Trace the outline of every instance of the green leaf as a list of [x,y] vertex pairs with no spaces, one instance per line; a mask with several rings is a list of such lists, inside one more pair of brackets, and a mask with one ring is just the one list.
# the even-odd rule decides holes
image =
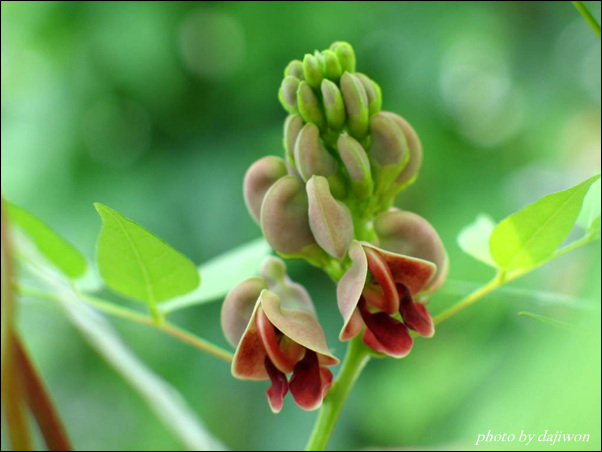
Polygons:
[[492,257],[502,270],[525,269],[531,268],[550,258],[555,251],[567,237],[571,231],[579,214],[585,196],[590,187],[601,175],[597,175],[569,189],[546,196],[505,219],[495,227],[491,235],[489,244]]
[[86,272],[87,264],[85,257],[71,244],[60,236],[41,220],[24,209],[14,204],[8,203],[9,220],[25,233],[31,240],[39,251],[47,260],[68,277],[72,279],[80,277]]
[[199,267],[200,272],[204,281],[203,285],[196,291],[163,304],[160,309],[165,314],[193,306],[217,300],[223,299],[228,292],[241,281],[257,275],[263,260],[270,254],[271,249],[263,238],[259,238],[218,256]]
[[149,231],[115,211],[97,202],[95,206],[103,221],[103,226],[98,240],[97,251],[97,261],[101,275],[108,286],[117,292],[134,299],[145,302],[152,307],[161,302],[189,292],[197,288],[200,282],[200,276],[194,264],[186,257]]
[[486,214],[479,214],[475,221],[463,228],[458,235],[457,242],[460,247],[465,253],[482,262],[493,267],[498,267],[491,256],[489,245],[489,239],[496,223]]
[[583,204],[577,223],[587,231],[591,231],[600,230],[601,206],[601,181],[599,180],[592,185],[584,199]]

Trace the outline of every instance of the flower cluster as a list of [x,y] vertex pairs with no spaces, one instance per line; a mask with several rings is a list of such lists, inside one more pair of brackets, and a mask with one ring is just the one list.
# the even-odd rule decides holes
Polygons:
[[[284,158],[269,155],[257,161],[247,171],[244,181],[244,196],[249,212],[260,225],[265,239],[282,258],[302,258],[323,269],[338,282],[337,297],[343,321],[340,339],[345,341],[362,334],[362,341],[376,352],[395,357],[405,357],[412,347],[410,329],[427,338],[434,334],[433,322],[425,304],[425,297],[439,287],[447,273],[447,255],[437,232],[425,219],[413,213],[392,208],[396,196],[416,179],[422,160],[422,145],[412,126],[401,116],[382,110],[381,88],[367,76],[356,71],[355,53],[348,43],[336,42],[327,50],[305,55],[303,61],[294,60],[287,65],[279,92],[279,100],[289,114],[284,123]],[[323,366],[335,364],[337,360],[329,354],[312,304],[305,290],[289,281],[281,270],[278,279],[264,270],[264,277],[246,281],[233,290],[224,303],[224,329],[229,340],[237,349],[233,372],[239,378],[273,380],[268,395],[272,409],[278,411],[289,388],[298,405],[308,410],[318,406],[330,385],[332,374]],[[271,261],[272,270],[284,267]]]

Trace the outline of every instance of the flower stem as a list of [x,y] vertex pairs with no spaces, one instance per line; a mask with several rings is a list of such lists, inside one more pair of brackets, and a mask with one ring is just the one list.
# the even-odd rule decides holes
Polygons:
[[593,16],[589,9],[585,3],[581,1],[573,1],[572,3],[581,14],[588,23],[593,30],[600,40],[601,37],[601,30],[600,25]]
[[[231,362],[233,358],[233,354],[225,350],[210,342],[165,321],[159,324],[152,318],[130,309],[118,306],[106,300],[100,298],[78,293],[80,299],[96,309],[114,317],[121,318],[136,323],[152,327],[202,351],[227,362]],[[56,296],[54,294],[39,290],[21,287],[20,290],[23,295],[30,296],[37,298],[55,300]]]
[[337,381],[333,385],[325,399],[307,446],[306,450],[311,451],[321,451],[325,450],[349,394],[360,374],[370,359],[370,353],[367,347],[363,343],[359,336],[350,341],[346,357]]

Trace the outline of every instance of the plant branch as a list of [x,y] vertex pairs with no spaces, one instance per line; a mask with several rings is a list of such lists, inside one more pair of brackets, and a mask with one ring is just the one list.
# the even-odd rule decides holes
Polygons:
[[600,25],[597,21],[593,16],[591,12],[587,6],[583,1],[573,1],[572,3],[581,14],[588,23],[593,30],[600,40],[601,37],[601,30]]
[[594,231],[578,240],[558,250],[549,258],[530,268],[520,269],[514,270],[507,273],[500,272],[488,283],[470,294],[434,318],[435,325],[448,319],[467,307],[473,304],[481,299],[501,286],[522,276],[533,271],[549,262],[598,239],[598,232]]
[[20,379],[16,353],[13,321],[15,304],[13,254],[5,202],[3,196],[0,196],[0,219],[1,227],[0,232],[2,267],[2,353],[1,380],[1,400],[3,412],[6,422],[11,445],[13,450],[33,450],[33,442],[24,404],[24,389]]
[[[220,359],[227,362],[231,362],[233,358],[233,354],[217,346],[210,342],[167,322],[161,324],[157,324],[154,319],[133,310],[116,305],[106,300],[100,298],[78,293],[79,298],[83,301],[96,309],[109,315],[123,319],[132,322],[148,326],[163,332],[183,342]],[[37,298],[56,300],[56,296],[54,294],[39,290],[23,287],[20,289],[22,294]]]
[[15,334],[13,340],[14,362],[19,371],[19,376],[23,386],[27,402],[32,413],[39,427],[46,444],[50,451],[71,451],[72,447],[60,416],[38,372],[24,348],[20,338]]

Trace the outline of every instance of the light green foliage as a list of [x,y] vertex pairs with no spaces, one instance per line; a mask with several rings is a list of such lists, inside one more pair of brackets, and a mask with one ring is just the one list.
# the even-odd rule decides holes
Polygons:
[[190,260],[144,228],[115,211],[97,202],[95,206],[103,221],[103,225],[97,245],[97,260],[100,272],[107,285],[117,292],[137,300],[145,302],[152,306],[158,303],[189,292],[197,288],[200,282],[200,276],[195,266]]
[[495,223],[492,218],[485,214],[479,214],[474,222],[464,227],[457,236],[457,242],[459,246],[465,253],[482,262],[496,268],[496,264],[492,258],[489,247],[489,239],[493,230],[495,227]]
[[226,294],[237,284],[241,281],[257,275],[258,270],[265,257],[270,254],[271,249],[264,239],[260,238],[238,247],[211,260],[200,266],[199,271],[205,281],[199,289],[184,296],[173,300],[162,305],[161,309],[164,313],[168,313],[192,306],[213,301],[222,301]]
[[600,230],[601,204],[601,181],[599,180],[592,185],[584,199],[582,208],[577,223],[587,231],[593,231]]
[[491,255],[500,268],[506,271],[516,269],[524,269],[533,267],[551,257],[556,250],[570,233],[581,210],[583,200],[590,187],[601,176],[597,175],[569,189],[546,196],[505,219],[495,227],[490,238],[490,247]]
[[32,241],[43,256],[52,264],[64,274],[72,279],[80,277],[84,274],[87,268],[87,263],[85,258],[75,247],[60,236],[41,220],[24,209],[13,204],[8,203],[9,220],[23,231]]

